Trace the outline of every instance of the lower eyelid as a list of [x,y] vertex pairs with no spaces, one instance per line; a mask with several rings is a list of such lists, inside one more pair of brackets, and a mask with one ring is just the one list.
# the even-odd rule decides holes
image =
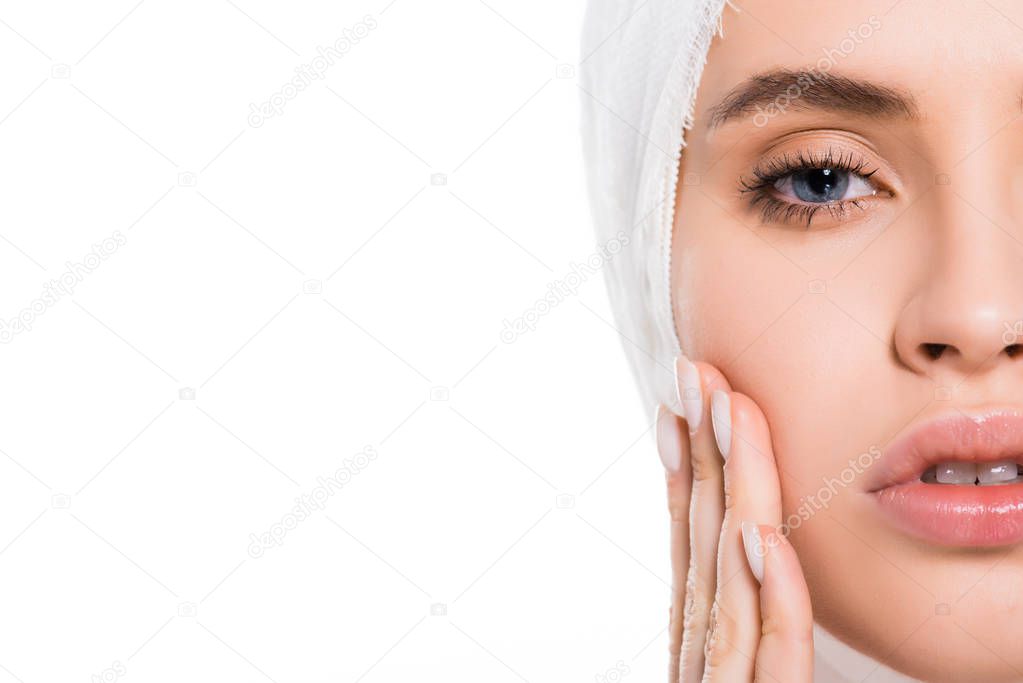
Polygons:
[[808,230],[821,211],[828,212],[833,219],[838,212],[840,220],[851,211],[866,210],[864,202],[869,199],[873,199],[874,195],[864,196],[826,203],[810,203],[784,200],[770,195],[771,189],[766,189],[752,198],[749,203],[750,208],[755,209],[760,206],[761,221],[765,224],[779,224],[783,225],[804,224]]

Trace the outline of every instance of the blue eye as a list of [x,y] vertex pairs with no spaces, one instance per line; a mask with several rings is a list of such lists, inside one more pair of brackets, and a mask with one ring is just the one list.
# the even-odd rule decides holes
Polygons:
[[823,211],[835,222],[844,219],[852,208],[864,209],[870,206],[862,200],[872,197],[893,196],[883,183],[879,185],[872,177],[878,169],[868,170],[866,158],[853,151],[845,152],[830,148],[823,151],[801,150],[792,155],[786,153],[761,161],[752,169],[749,177],[739,178],[739,192],[750,195],[749,208],[759,208],[763,225],[801,222],[810,227],[816,215]]
[[774,184],[774,188],[784,196],[790,197],[806,203],[824,203],[835,202],[872,195],[876,192],[867,179],[863,176],[841,168],[810,168],[793,172],[778,179]]

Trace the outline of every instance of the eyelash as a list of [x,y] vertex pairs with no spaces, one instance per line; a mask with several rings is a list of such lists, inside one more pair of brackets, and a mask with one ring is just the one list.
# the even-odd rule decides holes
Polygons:
[[751,210],[760,207],[762,222],[767,223],[779,223],[803,222],[809,228],[815,215],[823,209],[833,218],[840,219],[846,217],[853,207],[861,210],[864,197],[825,203],[804,204],[778,199],[773,193],[775,182],[801,171],[827,169],[835,169],[848,172],[868,180],[878,169],[866,172],[867,162],[851,153],[836,155],[831,148],[824,153],[819,155],[801,150],[792,159],[788,154],[759,164],[752,169],[750,178],[740,178],[739,189],[742,194],[752,193],[749,203]]

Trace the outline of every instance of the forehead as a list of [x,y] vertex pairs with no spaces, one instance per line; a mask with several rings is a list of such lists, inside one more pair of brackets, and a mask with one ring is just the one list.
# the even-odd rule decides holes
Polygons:
[[971,116],[981,106],[1018,112],[1023,84],[1023,3],[1001,0],[988,1],[904,0],[858,0],[854,2],[821,2],[764,0],[740,0],[724,10],[724,35],[714,37],[700,85],[697,106],[697,127],[707,130],[709,113],[723,97],[744,84],[751,76],[775,69],[807,69],[864,79],[911,94],[930,118],[937,112],[946,117]]

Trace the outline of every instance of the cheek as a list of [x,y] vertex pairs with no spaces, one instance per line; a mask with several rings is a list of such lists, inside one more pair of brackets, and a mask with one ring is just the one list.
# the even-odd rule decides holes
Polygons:
[[[800,499],[819,491],[824,483],[840,475],[850,461],[884,439],[884,420],[877,419],[890,382],[888,350],[880,340],[849,317],[814,284],[814,278],[794,266],[790,260],[745,227],[719,223],[716,230],[695,230],[675,240],[673,283],[676,313],[683,350],[693,359],[708,362],[721,370],[734,389],[751,397],[764,412],[770,427],[782,484],[786,515],[797,511]],[[841,487],[833,495],[836,504],[850,492]]]
[[688,205],[683,224],[676,226],[672,256],[672,295],[682,348],[693,359],[712,363],[721,369],[742,358],[764,333],[777,323],[807,290],[809,278],[780,252],[751,230],[736,222],[695,195]]

